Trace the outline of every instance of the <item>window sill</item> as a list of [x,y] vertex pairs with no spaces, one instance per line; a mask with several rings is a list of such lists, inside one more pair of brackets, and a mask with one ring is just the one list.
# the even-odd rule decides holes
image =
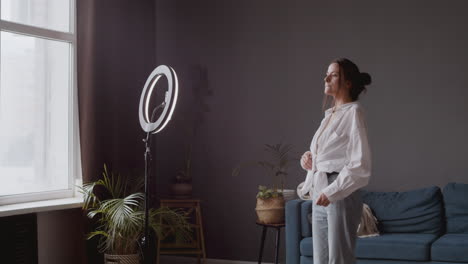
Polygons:
[[81,207],[83,203],[83,197],[78,196],[78,197],[40,201],[23,203],[7,205],[0,206],[0,217],[24,214],[43,212],[75,208]]

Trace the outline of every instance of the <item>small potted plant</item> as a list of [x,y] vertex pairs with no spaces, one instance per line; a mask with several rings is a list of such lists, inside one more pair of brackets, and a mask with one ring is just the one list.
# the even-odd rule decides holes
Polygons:
[[187,147],[185,163],[183,169],[176,174],[175,181],[171,186],[171,192],[175,199],[187,199],[191,197],[192,193],[192,185],[191,168],[191,164],[192,158],[191,160],[192,150],[192,144],[190,143]]
[[265,151],[271,155],[271,159],[264,161],[252,161],[240,165],[234,169],[233,174],[235,176],[239,175],[241,167],[256,165],[267,169],[271,173],[273,180],[273,188],[268,188],[265,186],[259,186],[259,191],[257,194],[257,201],[256,210],[259,222],[267,224],[278,223],[284,222],[284,211],[285,195],[294,196],[294,190],[288,190],[286,193],[284,189],[285,178],[288,174],[288,169],[291,165],[291,161],[296,161],[299,159],[290,157],[293,147],[289,144],[277,143],[279,144],[273,145],[265,144]]
[[280,223],[284,222],[284,198],[282,193],[277,190],[273,189],[269,189],[265,186],[260,185],[259,190],[256,197],[257,199],[256,208],[255,208],[257,215],[259,223],[267,224],[271,224]]
[[[96,229],[88,234],[87,239],[91,239],[94,237],[99,237],[98,249],[104,256],[106,264],[117,263],[136,264],[140,263],[140,259],[141,247],[140,242],[144,232],[144,193],[138,192],[143,186],[142,180],[131,182],[128,178],[124,178],[120,175],[109,174],[105,165],[102,179],[92,182],[84,184],[80,189],[84,197],[83,209],[87,212],[88,217],[96,221],[97,225]],[[157,209],[152,208],[149,212],[149,226],[156,234],[159,238],[163,238],[175,232],[176,236],[186,238],[190,237],[190,227],[185,216],[181,212],[167,208],[162,207]]]

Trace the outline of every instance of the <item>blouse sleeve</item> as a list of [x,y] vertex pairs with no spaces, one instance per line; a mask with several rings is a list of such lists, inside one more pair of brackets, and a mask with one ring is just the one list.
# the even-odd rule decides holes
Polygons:
[[323,192],[327,197],[330,202],[332,202],[343,199],[355,191],[367,185],[371,175],[371,156],[367,133],[367,129],[363,113],[361,109],[357,108],[352,110],[350,117],[350,125],[349,142],[347,147],[345,165],[338,175],[336,180],[324,189]]

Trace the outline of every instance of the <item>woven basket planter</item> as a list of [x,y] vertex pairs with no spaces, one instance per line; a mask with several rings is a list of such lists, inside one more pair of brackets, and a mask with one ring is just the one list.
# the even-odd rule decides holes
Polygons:
[[276,197],[278,198],[261,199],[257,197],[257,204],[255,209],[257,214],[258,220],[256,220],[260,223],[267,224],[275,224],[284,223],[285,215],[284,203],[285,204],[283,197]]
[[139,254],[125,255],[118,255],[104,254],[104,256],[105,264],[140,264],[140,258]]

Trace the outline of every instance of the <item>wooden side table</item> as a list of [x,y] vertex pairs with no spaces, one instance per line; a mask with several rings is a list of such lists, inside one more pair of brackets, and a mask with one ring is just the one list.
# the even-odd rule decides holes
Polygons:
[[263,227],[261,242],[259,255],[258,264],[261,264],[262,260],[264,245],[266,234],[268,228],[272,228],[276,229],[276,234],[275,253],[275,264],[278,264],[279,251],[280,241],[280,234],[281,228],[285,226],[285,223],[275,224],[264,224],[257,221],[256,224]]
[[169,243],[162,241],[158,237],[157,250],[157,264],[159,264],[159,259],[160,255],[197,255],[198,260],[198,264],[200,264],[200,259],[202,258],[204,264],[206,260],[206,253],[205,249],[204,236],[200,204],[200,200],[196,199],[165,199],[160,201],[161,207],[165,207],[182,210],[187,217],[194,233],[194,239],[188,243]]

